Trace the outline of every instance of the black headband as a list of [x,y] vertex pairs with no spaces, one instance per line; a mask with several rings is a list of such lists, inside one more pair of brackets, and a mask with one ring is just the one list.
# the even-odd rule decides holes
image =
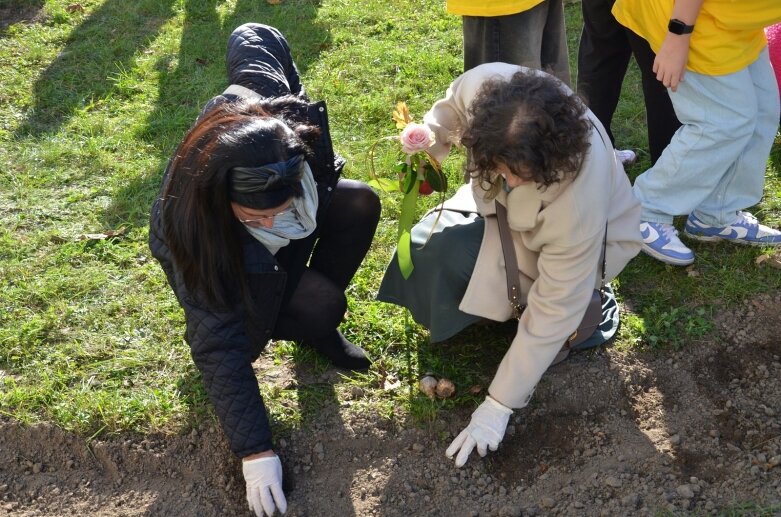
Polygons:
[[301,180],[304,170],[304,154],[297,154],[286,161],[269,164],[257,167],[233,167],[230,172],[230,192],[231,200],[245,206],[258,209],[273,208],[281,205],[290,198],[302,194]]

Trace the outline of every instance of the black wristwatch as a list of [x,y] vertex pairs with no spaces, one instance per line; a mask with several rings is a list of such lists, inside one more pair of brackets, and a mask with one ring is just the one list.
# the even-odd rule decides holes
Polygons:
[[668,31],[674,34],[679,35],[689,34],[693,32],[694,25],[687,25],[682,21],[678,19],[671,19],[668,24]]

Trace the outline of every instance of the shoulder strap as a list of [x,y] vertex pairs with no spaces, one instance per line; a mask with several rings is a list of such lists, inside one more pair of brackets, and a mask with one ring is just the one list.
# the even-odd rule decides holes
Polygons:
[[[495,200],[495,205],[496,215],[503,255],[505,263],[505,268],[507,283],[507,294],[509,302],[513,310],[513,316],[519,318],[525,308],[520,301],[521,288],[517,268],[517,260],[508,221],[506,207]],[[606,269],[606,251],[607,229],[608,222],[606,222],[601,253],[601,279],[599,292],[601,293],[605,285]]]
[[504,259],[507,282],[508,298],[515,318],[520,318],[524,308],[520,301],[521,290],[517,268],[517,260],[508,222],[506,207],[495,200],[496,215]]

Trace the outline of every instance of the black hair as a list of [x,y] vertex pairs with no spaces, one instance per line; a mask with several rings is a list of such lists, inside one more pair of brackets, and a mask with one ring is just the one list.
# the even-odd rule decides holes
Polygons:
[[250,303],[239,233],[243,231],[230,206],[230,170],[235,167],[250,167],[284,161],[297,154],[312,158],[310,143],[319,135],[318,128],[280,115],[292,103],[303,102],[293,97],[286,97],[269,102],[253,101],[225,102],[217,105],[202,115],[184,137],[169,164],[167,181],[163,188],[161,203],[164,236],[174,261],[188,290],[212,302],[227,306],[237,302]]

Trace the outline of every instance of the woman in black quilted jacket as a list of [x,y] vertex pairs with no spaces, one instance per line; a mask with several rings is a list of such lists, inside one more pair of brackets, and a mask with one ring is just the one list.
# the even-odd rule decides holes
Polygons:
[[163,179],[160,196],[153,206],[150,227],[150,249],[163,268],[187,319],[186,339],[233,451],[242,458],[249,505],[258,516],[286,510],[281,463],[273,450],[268,418],[251,365],[270,339],[294,340],[324,355],[337,367],[356,370],[369,368],[370,362],[364,351],[337,331],[346,309],[345,290],[369,248],[380,214],[379,200],[370,188],[359,182],[339,178],[344,161],[333,153],[324,102],[310,102],[304,93],[285,38],[274,28],[259,24],[245,24],[233,31],[228,44],[228,70],[231,87],[208,103],[171,158]]

